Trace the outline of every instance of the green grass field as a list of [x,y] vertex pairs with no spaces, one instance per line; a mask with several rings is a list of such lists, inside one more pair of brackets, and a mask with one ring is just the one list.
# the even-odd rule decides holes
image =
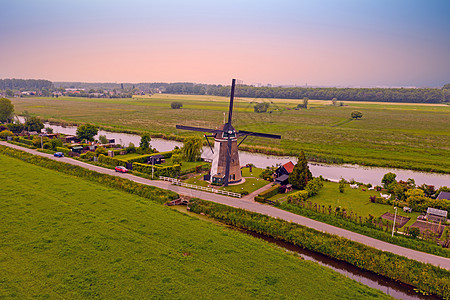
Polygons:
[[[387,212],[394,213],[394,207],[390,205],[370,202],[369,197],[374,195],[376,196],[380,196],[380,192],[372,191],[362,191],[362,189],[351,189],[347,184],[343,193],[339,193],[339,184],[334,182],[324,182],[324,185],[317,195],[313,196],[307,200],[320,205],[324,205],[327,209],[330,204],[332,208],[338,207],[345,208],[348,212],[352,211],[358,215],[364,218],[371,215],[377,218]],[[408,213],[403,212],[400,208],[397,212],[399,215],[412,218],[405,226],[411,226],[420,214],[418,212]],[[270,200],[278,200],[282,201],[286,200],[290,193],[285,194],[278,194],[270,198]]]
[[[363,102],[346,102],[344,107],[331,106],[329,101],[310,100],[309,110],[292,110],[301,100],[271,99],[237,99],[234,116],[236,129],[263,132],[282,135],[282,141],[257,138],[248,138],[244,145],[258,151],[295,155],[304,150],[310,159],[315,157],[323,161],[333,161],[441,172],[450,173],[450,105],[395,104]],[[89,122],[116,130],[126,130],[145,131],[155,134],[160,133],[184,136],[194,133],[175,129],[176,124],[214,128],[223,122],[224,114],[228,109],[228,99],[224,97],[158,94],[151,97],[123,99],[49,98],[12,98],[17,112],[28,111],[43,118],[57,121],[76,122]],[[253,102],[272,101],[273,112],[258,114],[253,112]],[[350,112],[357,109],[363,113],[363,119],[350,121]],[[170,108],[170,103],[175,100],[183,102],[183,108],[176,110]]]
[[0,298],[15,298],[19,299],[38,298],[88,299],[97,298],[148,298],[171,299],[225,298],[232,299],[257,298],[347,299],[366,298],[388,298],[383,293],[366,287],[314,263],[308,262],[271,245],[238,232],[182,214],[167,207],[150,202],[146,199],[54,171],[28,164],[16,159],[0,155],[1,172],[0,217]]

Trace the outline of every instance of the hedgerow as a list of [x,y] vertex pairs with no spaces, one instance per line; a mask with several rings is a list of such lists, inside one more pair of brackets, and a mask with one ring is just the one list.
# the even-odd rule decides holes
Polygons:
[[156,202],[163,203],[178,198],[177,194],[173,192],[142,184],[123,178],[100,173],[93,171],[74,165],[52,160],[44,157],[38,156],[4,146],[0,146],[0,153],[45,168],[54,170],[77,177],[82,178],[113,188],[143,197]]
[[197,213],[203,213],[226,224],[252,231],[286,241],[300,247],[324,254],[335,259],[345,261],[360,268],[409,284],[429,293],[437,294],[445,298],[450,298],[450,271],[403,257],[389,252],[385,252],[338,236],[325,233],[293,223],[252,212],[194,198],[190,203],[190,211]]

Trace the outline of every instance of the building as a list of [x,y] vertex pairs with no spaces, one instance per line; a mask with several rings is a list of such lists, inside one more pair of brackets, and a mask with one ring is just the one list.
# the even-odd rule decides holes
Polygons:
[[286,163],[278,168],[275,172],[276,179],[275,177],[275,183],[277,183],[281,185],[281,186],[286,185],[289,183],[288,180],[289,174],[291,174],[294,168],[294,164],[290,161],[287,163]]
[[440,193],[436,199],[445,200],[450,200],[450,192],[442,192],[444,191],[440,192]]

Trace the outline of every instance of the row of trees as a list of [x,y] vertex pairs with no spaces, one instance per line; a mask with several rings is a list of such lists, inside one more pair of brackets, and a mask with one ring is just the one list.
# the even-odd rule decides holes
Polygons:
[[36,89],[40,90],[45,89],[53,89],[54,87],[53,83],[51,81],[38,79],[39,80],[31,79],[0,79],[0,90],[7,90],[32,89]]
[[[333,98],[349,101],[370,101],[393,102],[432,103],[450,102],[450,89],[446,88],[448,85],[441,89],[433,88],[311,88],[291,87],[287,88],[283,87],[256,87],[244,85],[237,87],[236,93],[239,97],[260,98],[302,99],[304,98],[324,100],[333,100]],[[227,96],[231,95],[229,86],[186,83],[185,83],[175,83],[164,86],[164,93],[183,94],[189,94]]]

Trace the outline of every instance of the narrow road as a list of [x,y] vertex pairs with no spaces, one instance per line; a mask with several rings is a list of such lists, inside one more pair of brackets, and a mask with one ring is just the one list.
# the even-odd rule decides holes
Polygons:
[[301,216],[267,205],[261,204],[246,197],[240,199],[177,186],[173,185],[168,182],[156,180],[149,180],[130,174],[117,173],[113,170],[96,166],[69,158],[57,158],[52,155],[0,141],[0,145],[13,148],[59,161],[83,167],[97,172],[125,178],[139,183],[173,191],[177,193],[210,201],[263,214],[295,223],[312,228],[316,230],[340,236],[359,243],[384,251],[386,251],[425,263],[428,263],[445,269],[450,270],[450,259],[398,246],[327,224],[323,223]]

